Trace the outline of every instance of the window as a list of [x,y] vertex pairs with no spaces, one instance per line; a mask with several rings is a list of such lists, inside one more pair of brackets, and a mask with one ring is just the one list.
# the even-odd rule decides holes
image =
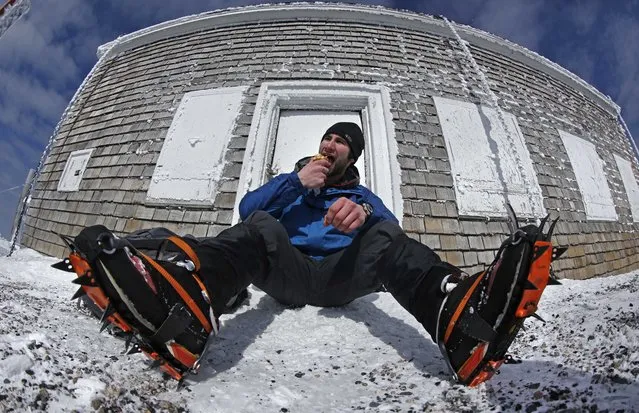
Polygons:
[[300,158],[290,159],[286,167],[282,162],[285,157],[297,158],[297,152],[285,155],[289,149],[283,149],[292,145],[278,139],[278,128],[298,127],[304,122],[313,122],[303,125],[310,135],[300,152],[313,154],[317,152],[321,136],[333,120],[361,122],[365,140],[365,149],[357,165],[363,182],[382,199],[386,206],[402,221],[403,203],[400,190],[401,176],[397,155],[397,148],[390,110],[390,92],[385,86],[359,84],[347,82],[317,81],[285,81],[281,82],[266,82],[262,84],[256,105],[242,168],[232,223],[239,222],[238,206],[241,199],[250,190],[254,190],[269,180],[273,172],[290,172],[292,164]]
[[485,106],[439,97],[434,97],[435,104],[446,144],[452,172],[459,214],[467,216],[493,216],[498,217],[506,215],[505,201],[508,200],[518,215],[524,217],[537,217],[545,215],[543,204],[543,197],[521,132],[515,117],[509,113],[504,114],[507,132],[504,131],[496,111]]
[[587,141],[564,131],[558,131],[562,140],[573,168],[578,186],[584,203],[586,217],[591,220],[617,220],[617,216],[614,204],[604,171],[604,165],[597,153],[594,145]]
[[616,155],[613,155],[617,164],[630,205],[630,207],[634,222],[639,222],[639,186],[633,172],[631,162],[628,161]]
[[224,166],[225,152],[239,112],[242,98],[246,87],[230,87],[192,92],[185,94],[176,112],[160,153],[147,194],[147,203],[175,203],[206,206],[212,204]]
[[78,191],[86,167],[93,149],[75,151],[71,152],[68,158],[57,188],[58,191]]

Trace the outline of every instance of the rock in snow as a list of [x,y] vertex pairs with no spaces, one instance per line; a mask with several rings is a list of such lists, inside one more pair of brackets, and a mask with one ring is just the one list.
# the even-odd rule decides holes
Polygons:
[[122,356],[123,341],[107,333],[98,334],[99,323],[70,299],[76,287],[70,283],[74,275],[49,268],[56,261],[25,248],[10,258],[0,257],[0,411],[67,411],[270,412],[419,411],[445,412],[504,411],[538,412],[549,411],[639,411],[639,271],[619,276],[581,281],[566,280],[563,286],[549,288],[541,302],[539,313],[548,323],[531,321],[510,350],[514,358],[522,363],[503,365],[501,374],[477,388],[468,388],[452,383],[436,347],[419,324],[386,293],[369,295],[341,308],[316,308],[286,309],[257,289],[252,289],[251,305],[242,307],[236,314],[224,316],[222,333],[210,341],[206,360],[199,374],[188,379],[182,389],[155,369],[150,371],[143,355]]

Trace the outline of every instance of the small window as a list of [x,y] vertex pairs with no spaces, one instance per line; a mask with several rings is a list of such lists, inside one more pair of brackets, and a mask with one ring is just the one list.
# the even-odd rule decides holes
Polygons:
[[639,222],[639,186],[633,172],[631,163],[628,161],[616,155],[613,155],[617,164],[629,202],[634,222]]
[[611,194],[604,171],[604,166],[603,162],[596,152],[596,148],[592,143],[564,131],[558,131],[562,140],[573,168],[578,186],[583,200],[587,219],[594,220],[617,220],[617,216],[614,203]]
[[78,191],[86,167],[93,149],[85,149],[87,150],[82,150],[71,152],[68,159],[60,179],[57,190],[63,192],[67,192]]
[[467,216],[504,216],[506,212],[505,204],[506,198],[517,214],[523,217],[537,217],[545,215],[543,204],[543,197],[521,132],[515,117],[509,113],[504,114],[507,132],[503,128],[496,111],[485,106],[439,97],[434,97],[435,104],[446,144],[452,172],[459,214]]
[[[322,135],[332,124],[339,122],[352,122],[358,124],[361,128],[361,120],[359,112],[309,111],[303,111],[287,110],[280,113],[277,135],[269,172],[273,176],[283,173],[293,171],[295,163],[303,157],[317,154]],[[360,156],[355,166],[359,169],[361,185],[365,185],[365,156]]]
[[230,87],[192,92],[185,94],[176,112],[160,153],[147,194],[147,203],[176,203],[194,205],[212,205],[224,165],[224,157],[227,146],[235,125],[235,120],[239,113],[241,101],[246,87]]

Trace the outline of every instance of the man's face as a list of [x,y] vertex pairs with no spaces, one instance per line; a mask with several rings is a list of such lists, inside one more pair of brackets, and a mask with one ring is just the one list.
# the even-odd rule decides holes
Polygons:
[[349,158],[350,149],[345,139],[337,134],[329,134],[323,138],[320,144],[319,152],[327,157],[330,164],[328,175],[329,180],[333,180],[341,178],[344,174],[346,170],[354,161]]

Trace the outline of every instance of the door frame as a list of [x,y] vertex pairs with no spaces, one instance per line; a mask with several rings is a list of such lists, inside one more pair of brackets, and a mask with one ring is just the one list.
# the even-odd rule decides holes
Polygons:
[[334,81],[278,81],[262,83],[254,111],[243,161],[233,215],[232,224],[239,222],[239,204],[243,196],[249,191],[257,188],[266,182],[266,171],[269,155],[274,145],[281,110],[343,110],[360,112],[365,140],[366,181],[370,189],[383,200],[385,204],[398,218],[401,224],[403,215],[403,202],[400,191],[401,179],[401,170],[397,158],[398,150],[390,106],[390,91],[385,85],[371,85]]

